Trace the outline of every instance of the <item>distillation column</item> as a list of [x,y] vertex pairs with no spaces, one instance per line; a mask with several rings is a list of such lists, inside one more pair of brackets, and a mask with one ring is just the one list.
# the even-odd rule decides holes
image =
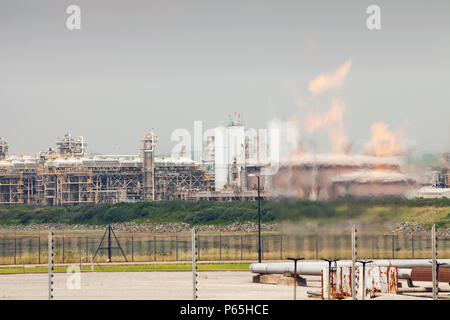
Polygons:
[[143,201],[155,201],[155,188],[154,165],[154,150],[157,140],[157,136],[153,132],[149,132],[147,135],[142,138],[143,167]]
[[8,151],[8,146],[7,141],[0,137],[0,160],[6,158]]

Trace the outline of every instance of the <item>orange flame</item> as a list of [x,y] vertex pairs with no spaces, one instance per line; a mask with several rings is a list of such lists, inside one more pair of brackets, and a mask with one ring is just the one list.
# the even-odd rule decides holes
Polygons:
[[347,75],[350,69],[352,62],[351,60],[347,60],[344,64],[337,69],[333,74],[324,74],[320,75],[313,80],[309,84],[309,90],[312,94],[314,96],[331,88],[340,87]]
[[345,102],[338,99],[334,99],[331,108],[326,112],[322,114],[310,115],[306,120],[305,128],[308,133],[312,133],[319,129],[320,127],[324,127],[328,132],[329,138],[335,152],[342,152],[347,153],[350,146],[346,139],[346,137],[343,122],[343,114],[345,110],[346,106]]
[[371,140],[365,147],[366,152],[367,152],[378,157],[391,156],[396,155],[402,153],[404,149],[399,141],[401,138],[401,132],[392,133],[388,130],[388,126],[382,122],[377,122],[372,125],[371,128],[372,135]]

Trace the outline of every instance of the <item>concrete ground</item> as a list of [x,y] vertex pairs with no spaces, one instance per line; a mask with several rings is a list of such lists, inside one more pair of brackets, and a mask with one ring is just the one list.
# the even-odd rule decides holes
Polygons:
[[[192,299],[192,272],[83,272],[80,276],[80,289],[70,289],[66,286],[70,275],[59,273],[54,275],[54,299],[83,299],[87,300],[98,299],[143,299],[160,300]],[[230,271],[232,272],[199,272],[198,295],[199,299],[212,299],[237,300],[246,299],[253,300],[276,299],[290,300],[293,296],[293,287],[285,285],[261,284],[252,282],[252,276],[251,272]],[[0,275],[0,299],[48,299],[48,274],[13,274],[11,275]],[[309,298],[306,292],[310,290],[320,291],[320,277],[308,276],[307,281],[308,287],[297,286],[297,299],[318,299],[316,298]],[[382,296],[376,299],[431,299],[431,293],[411,293],[412,294]],[[450,298],[449,293],[441,293],[440,296]],[[442,284],[448,289],[450,288],[447,284]],[[74,285],[76,281],[68,283]],[[429,287],[429,282],[424,284]]]

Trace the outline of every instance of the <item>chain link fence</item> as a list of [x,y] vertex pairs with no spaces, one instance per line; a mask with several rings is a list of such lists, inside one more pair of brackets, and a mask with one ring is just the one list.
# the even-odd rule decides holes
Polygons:
[[[302,257],[306,259],[315,259],[328,258],[351,259],[351,236],[346,234],[334,235],[322,235],[263,233],[261,238],[262,260],[283,260],[289,257]],[[129,262],[191,261],[191,233],[115,233]],[[358,257],[372,259],[431,258],[431,237],[422,235],[407,235],[403,236],[384,234],[358,234]],[[206,233],[198,232],[199,261],[258,260],[258,233]],[[43,264],[47,262],[47,232],[33,233],[24,233],[0,233],[0,264],[4,265],[23,264]],[[78,263],[81,258],[93,257],[99,246],[104,232],[76,233],[61,233],[55,232],[55,263]],[[450,258],[450,239],[438,239],[438,258]],[[112,262],[121,262],[125,260],[113,237],[111,241]],[[95,258],[95,262],[107,262],[107,249],[99,249]],[[106,236],[101,246],[103,248],[107,247],[107,241]]]

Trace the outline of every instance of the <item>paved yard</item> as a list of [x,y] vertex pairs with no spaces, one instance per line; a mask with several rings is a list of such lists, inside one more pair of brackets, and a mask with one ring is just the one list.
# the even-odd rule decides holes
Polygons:
[[[188,299],[192,299],[192,273],[188,272],[85,272],[80,275],[80,289],[71,289],[67,285],[67,281],[70,275],[61,273],[55,274],[54,299]],[[293,293],[293,287],[284,285],[262,284],[252,283],[252,274],[248,272],[234,271],[230,272],[199,272],[198,299],[247,299],[253,300],[276,299],[292,299]],[[0,299],[48,299],[48,274],[16,274],[14,275],[0,275]],[[297,299],[314,299],[308,297],[306,291],[311,290],[320,291],[320,277],[305,277],[308,281],[308,287],[297,287]],[[377,299],[426,299],[431,297],[431,293],[416,293],[412,294],[380,297]],[[449,297],[449,293],[440,293],[444,297]],[[448,284],[442,284],[448,289]]]

